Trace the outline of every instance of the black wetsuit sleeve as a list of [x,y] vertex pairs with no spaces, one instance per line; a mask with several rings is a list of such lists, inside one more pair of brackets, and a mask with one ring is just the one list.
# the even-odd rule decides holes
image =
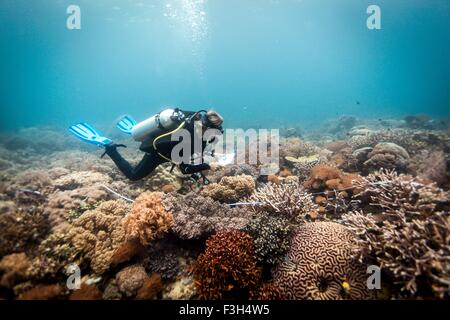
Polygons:
[[145,177],[151,173],[157,166],[165,161],[157,155],[149,153],[146,153],[142,159],[137,166],[133,168],[118,152],[116,146],[113,145],[105,147],[105,152],[113,161],[117,166],[122,173],[129,179],[133,181],[139,180]]
[[210,166],[206,163],[202,163],[197,165],[191,164],[186,164],[182,163],[181,165],[180,163],[180,169],[183,174],[191,174],[196,173],[201,171],[210,169]]

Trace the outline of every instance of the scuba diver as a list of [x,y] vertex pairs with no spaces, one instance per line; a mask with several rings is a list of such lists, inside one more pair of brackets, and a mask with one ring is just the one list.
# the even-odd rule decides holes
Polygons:
[[[183,174],[191,174],[193,179],[198,182],[201,179],[204,184],[210,183],[201,171],[210,169],[209,165],[203,162],[203,153],[207,145],[217,142],[216,136],[205,142],[202,138],[201,153],[202,160],[200,164],[192,164],[194,152],[194,140],[199,138],[198,126],[194,123],[200,121],[202,130],[201,135],[208,129],[217,129],[219,134],[223,133],[222,125],[223,119],[218,112],[202,110],[196,112],[188,111],[183,111],[177,108],[169,108],[139,123],[138,123],[131,117],[127,115],[120,119],[117,124],[118,129],[127,134],[131,135],[136,141],[141,142],[140,148],[145,154],[141,161],[134,167],[120,155],[116,148],[127,146],[120,144],[116,144],[110,139],[103,136],[89,124],[84,122],[70,127],[69,131],[81,140],[106,148],[102,156],[108,155],[127,178],[133,181],[139,180],[147,176],[158,166],[163,163],[169,162],[173,163],[171,171],[177,164]],[[183,128],[188,131],[190,135],[191,154],[189,156],[190,162],[175,163],[171,158],[172,149],[180,142],[171,140],[171,135]],[[185,159],[182,154],[179,155]]]

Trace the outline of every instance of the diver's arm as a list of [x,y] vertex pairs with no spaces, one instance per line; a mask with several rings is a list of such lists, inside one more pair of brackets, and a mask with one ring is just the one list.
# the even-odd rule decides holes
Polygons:
[[197,164],[198,165],[190,164],[185,164],[183,163],[179,165],[181,172],[184,174],[191,174],[203,171],[204,170],[209,170],[210,168],[209,164],[205,163]]
[[117,166],[122,173],[129,179],[133,181],[139,180],[145,177],[151,173],[157,166],[163,162],[159,157],[147,152],[137,166],[133,168],[118,152],[115,144],[105,146],[105,152],[113,161]]

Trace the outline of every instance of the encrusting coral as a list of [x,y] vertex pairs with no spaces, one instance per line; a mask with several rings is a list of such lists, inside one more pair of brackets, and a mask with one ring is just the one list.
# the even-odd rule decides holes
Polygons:
[[245,208],[230,208],[210,198],[190,193],[186,195],[174,194],[165,195],[163,201],[164,205],[168,211],[172,212],[174,219],[173,232],[182,239],[196,239],[210,234],[221,229],[225,229],[229,228],[240,229],[244,228],[248,223],[251,217],[251,212]]
[[142,245],[148,245],[152,240],[161,236],[169,230],[173,224],[173,217],[171,213],[166,211],[166,210],[162,204],[162,197],[163,193],[159,192],[144,192],[135,201],[130,213],[123,219],[122,223],[126,233],[128,240],[133,239],[139,239]]
[[370,298],[370,293],[366,285],[366,269],[352,256],[357,245],[354,235],[342,225],[331,222],[312,222],[301,225],[293,238],[290,249],[285,259],[276,269],[273,276],[275,285],[279,287],[283,297],[287,299],[361,299]]
[[256,260],[253,254],[253,241],[251,236],[241,231],[235,230],[223,230],[218,232],[207,240],[205,252],[199,256],[194,268],[194,274],[197,291],[201,299],[222,299],[234,297],[248,298],[248,291],[255,289],[259,286],[261,274],[261,270],[256,264]]
[[255,189],[255,182],[252,176],[244,175],[240,175],[238,176],[226,176],[221,179],[219,183],[213,183],[206,186],[202,189],[200,193],[202,196],[209,197],[215,200],[226,203],[230,203],[238,201],[250,195]]
[[69,234],[73,245],[79,253],[90,260],[92,269],[98,273],[103,273],[108,269],[112,261],[115,252],[120,246],[124,244],[126,239],[124,228],[121,223],[122,218],[131,210],[130,205],[122,200],[112,200],[101,203],[95,210],[87,211],[77,219],[73,221]]
[[[432,295],[441,298],[449,297],[450,271],[450,246],[448,240],[450,236],[450,218],[449,214],[450,200],[450,194],[431,184],[423,183],[420,179],[398,174],[392,171],[381,171],[370,175],[358,183],[362,191],[356,196],[368,202],[372,208],[373,214],[365,214],[354,212],[342,216],[344,223],[359,236],[361,242],[367,250],[365,257],[371,257],[392,278],[398,289],[398,295],[421,296],[426,297]],[[360,259],[365,258],[361,254]]]

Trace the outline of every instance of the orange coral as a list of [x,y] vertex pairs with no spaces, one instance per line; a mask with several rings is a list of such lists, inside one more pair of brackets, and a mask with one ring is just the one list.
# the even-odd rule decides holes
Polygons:
[[176,190],[174,186],[171,184],[166,184],[168,185],[164,185],[161,190],[165,193],[175,192],[174,191]]
[[130,213],[123,219],[122,223],[126,232],[128,240],[139,239],[142,245],[147,245],[154,239],[159,237],[165,233],[170,229],[174,222],[172,214],[166,211],[161,201],[161,196],[164,194],[160,192],[145,192],[138,197],[135,202]]
[[254,249],[253,240],[251,236],[244,232],[236,230],[222,230],[207,240],[205,252],[198,257],[194,270],[195,283],[200,298],[205,299],[222,299],[232,297],[240,297],[248,290],[256,290],[260,284],[261,269],[257,267],[253,251]]
[[145,280],[143,286],[138,290],[136,298],[142,300],[151,300],[157,298],[158,293],[162,291],[163,287],[161,279],[161,277],[158,273],[154,273],[151,275]]
[[88,285],[84,283],[83,283],[78,290],[76,290],[69,296],[69,300],[101,300],[102,298],[102,292],[94,285]]
[[279,184],[280,182],[280,180],[278,176],[274,175],[271,175],[267,176],[267,178],[268,182],[275,183],[275,184]]
[[58,284],[55,284],[51,285],[43,285],[35,287],[25,292],[19,296],[19,300],[49,300],[54,299],[61,295],[63,292],[63,288]]

